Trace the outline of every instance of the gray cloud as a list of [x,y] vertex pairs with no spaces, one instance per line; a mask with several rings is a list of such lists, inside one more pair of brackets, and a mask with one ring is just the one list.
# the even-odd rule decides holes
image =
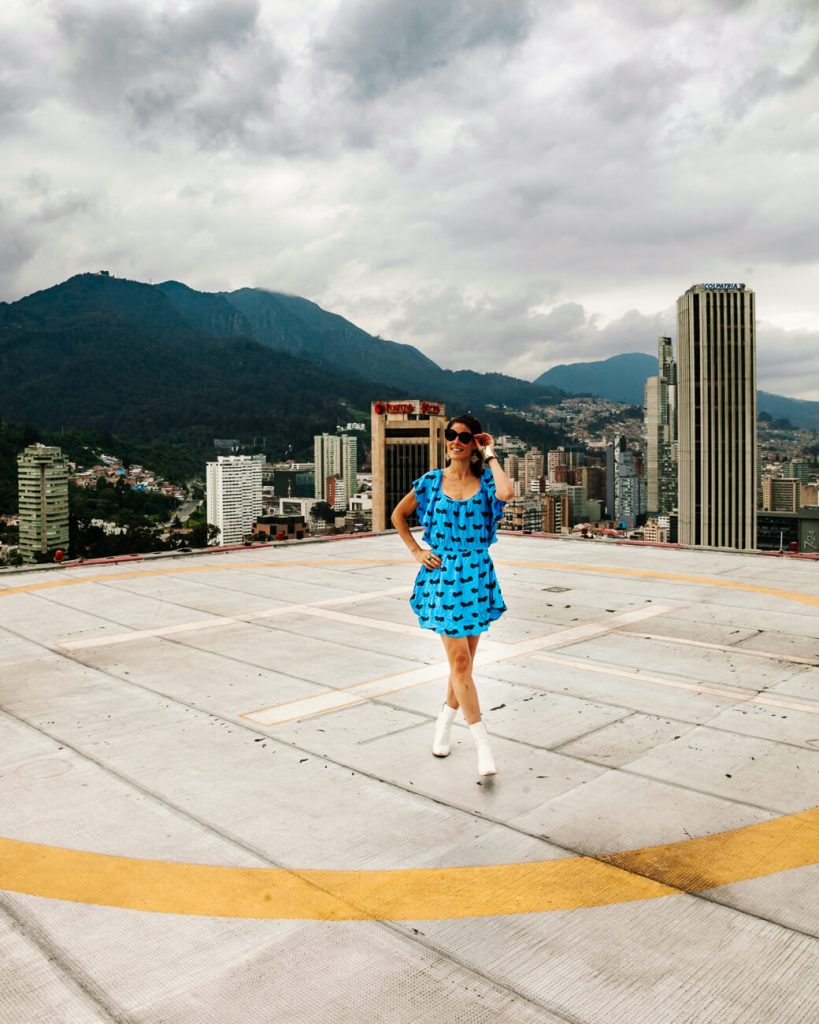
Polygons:
[[25,266],[35,253],[37,248],[36,240],[24,230],[9,208],[8,204],[0,202],[0,287],[12,280],[21,267]]
[[560,302],[543,309],[550,288],[546,286],[538,299],[532,294],[469,297],[452,289],[415,296],[406,300],[402,312],[389,323],[389,336],[413,339],[430,356],[449,368],[470,367],[480,371],[497,370],[527,379],[533,379],[552,366],[561,363],[602,359],[626,351],[656,352],[656,337],[672,333],[673,311],[648,316],[633,309],[603,326],[598,315],[588,313],[578,302]]
[[762,321],[758,326],[757,337],[758,359],[758,378],[762,389],[772,392],[819,402],[819,331],[786,330],[776,325]]
[[73,1],[55,5],[55,20],[64,44],[62,55],[66,76],[80,101],[90,109],[124,119],[147,138],[169,130],[190,131],[198,144],[209,147],[251,140],[257,127],[253,121],[273,116],[276,104],[276,90],[284,69],[285,60],[259,26],[259,0],[215,0],[186,7],[151,7],[132,0],[111,5]]
[[598,74],[593,75],[584,81],[580,90],[580,100],[583,105],[588,103],[604,121],[619,125],[625,122],[635,120],[645,124],[667,115],[690,75],[690,71],[676,59],[668,59],[661,62],[644,53],[618,61]]
[[754,69],[733,94],[732,102],[736,109],[744,115],[761,103],[775,99],[783,94],[791,93],[810,85],[819,74],[819,44],[817,44],[808,56],[792,73],[780,67],[767,65]]
[[[142,279],[179,278],[199,288],[229,288],[249,284],[303,294],[385,336],[414,343],[445,365],[489,368],[502,359],[507,370],[531,378],[557,362],[597,358],[627,350],[653,351],[657,334],[673,331],[672,302],[695,280],[746,280],[757,292],[760,315],[775,328],[818,330],[819,212],[815,199],[819,152],[814,112],[819,98],[819,7],[807,0],[757,0],[753,2],[592,0],[580,5],[418,0],[316,0],[310,6],[223,0],[187,4],[105,0],[7,0],[0,12],[0,55],[11,70],[0,82],[0,118],[5,146],[0,191],[4,199],[0,295],[10,299],[91,266]],[[808,345],[797,338],[806,371],[789,377],[791,387],[819,388]]]
[[349,77],[359,97],[370,98],[381,95],[395,86],[445,67],[461,53],[489,45],[512,47],[525,38],[532,21],[529,0],[506,0],[501,5],[492,0],[417,0],[413,4],[401,0],[347,0],[339,8],[316,47],[317,54],[326,67]]

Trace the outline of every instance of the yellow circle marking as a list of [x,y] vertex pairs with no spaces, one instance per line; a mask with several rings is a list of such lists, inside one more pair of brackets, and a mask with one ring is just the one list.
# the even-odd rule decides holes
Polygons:
[[600,857],[571,857],[536,862],[482,866],[384,870],[314,870],[213,866],[141,859],[66,849],[0,837],[0,888],[19,893],[73,902],[168,914],[261,919],[341,920],[424,920],[498,916],[595,907],[697,892],[819,862],[819,812],[817,808],[714,835]]
[[[248,564],[213,564],[139,570],[44,581],[5,588],[0,587],[0,598],[14,594],[81,585],[89,583],[134,579],[144,577],[222,571],[245,571],[263,568],[316,567],[332,567],[344,565],[385,565],[408,564],[407,559],[343,559],[339,558],[266,562],[255,562]],[[758,594],[819,607],[819,596],[727,579],[656,570],[534,561],[496,560],[495,565],[551,570],[563,572],[596,573],[694,584]]]
[[[819,862],[819,808],[716,835],[595,858],[581,857],[505,865],[397,870],[298,870],[226,867],[147,860],[65,849],[0,837],[0,889],[82,903],[164,913],[245,918],[283,918],[317,920],[430,920],[567,910],[643,900],[685,892],[693,893]],[[181,566],[51,580],[0,589],[0,596],[99,582],[186,573],[355,564],[406,564],[404,559],[315,559],[236,564]],[[663,571],[532,561],[504,561],[497,564],[571,572],[598,573],[667,580],[755,593],[819,607],[818,596],[731,580]]]

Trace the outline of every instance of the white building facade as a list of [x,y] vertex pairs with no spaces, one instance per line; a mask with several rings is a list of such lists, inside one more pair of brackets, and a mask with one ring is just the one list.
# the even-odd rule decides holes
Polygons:
[[218,544],[241,543],[262,513],[262,462],[251,456],[220,456],[216,461],[207,463],[206,480],[207,522],[220,530],[211,543]]

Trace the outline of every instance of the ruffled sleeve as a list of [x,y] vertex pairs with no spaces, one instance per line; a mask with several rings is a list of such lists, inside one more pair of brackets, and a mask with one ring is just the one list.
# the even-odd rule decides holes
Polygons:
[[433,478],[434,474],[431,470],[413,482],[413,488],[418,506],[417,511],[417,515],[419,522],[423,522],[429,503],[432,491]]
[[487,495],[490,515],[492,540],[494,540],[495,531],[498,523],[503,517],[506,502],[497,498],[495,481],[491,469],[485,468],[483,474],[483,483]]

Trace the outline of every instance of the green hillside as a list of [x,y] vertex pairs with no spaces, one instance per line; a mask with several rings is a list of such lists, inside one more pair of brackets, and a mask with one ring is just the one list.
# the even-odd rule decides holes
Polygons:
[[[31,423],[44,430],[84,430],[103,440],[116,436],[141,451],[153,449],[160,458],[145,462],[159,468],[162,449],[176,450],[188,464],[199,463],[211,455],[213,437],[267,437],[270,456],[282,457],[289,447],[304,454],[311,450],[313,433],[334,429],[337,423],[367,415],[374,385],[327,369],[244,338],[226,339],[203,333],[186,322],[163,293],[152,286],[93,275],[82,275],[13,304],[0,304],[0,414],[6,421]],[[406,392],[384,384],[377,387],[378,396],[398,397]]]

